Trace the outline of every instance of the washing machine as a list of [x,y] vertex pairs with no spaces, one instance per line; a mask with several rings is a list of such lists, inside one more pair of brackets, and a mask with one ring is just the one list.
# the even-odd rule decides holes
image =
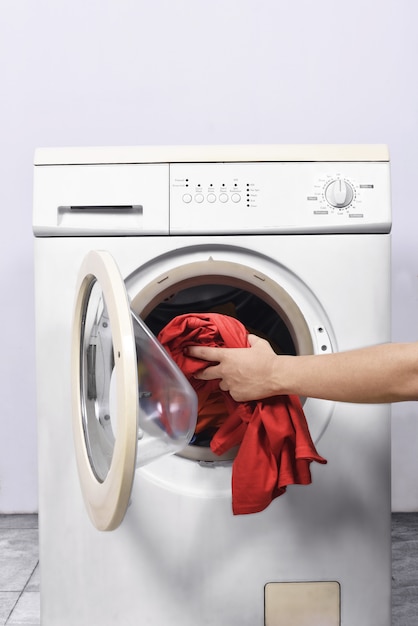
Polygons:
[[238,146],[164,146],[38,149],[34,159],[34,207],[38,434],[39,442],[39,517],[42,626],[137,626],[314,626],[389,626],[391,619],[390,407],[300,398],[311,436],[327,465],[311,464],[312,484],[292,485],[261,512],[234,516],[231,506],[231,474],[237,449],[216,457],[205,442],[195,442],[196,393],[156,339],[160,329],[179,314],[213,311],[235,316],[252,332],[267,338],[278,353],[322,355],[390,340],[390,169],[388,151],[384,145],[246,145]]

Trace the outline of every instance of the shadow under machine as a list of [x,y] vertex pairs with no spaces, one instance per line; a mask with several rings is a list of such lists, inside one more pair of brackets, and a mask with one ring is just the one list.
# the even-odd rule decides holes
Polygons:
[[198,397],[189,382],[155,337],[178,316],[214,312],[232,317],[270,342],[276,352],[290,354],[325,354],[390,340],[390,176],[386,146],[300,146],[211,146],[39,149],[35,156],[34,211],[39,467],[39,504],[42,625],[47,626],[135,625],[222,626],[365,626],[390,624],[390,415],[388,406],[342,404],[302,397],[303,410],[315,446],[328,465],[311,464],[312,484],[291,486],[259,513],[233,515],[231,479],[238,446],[219,456],[208,447],[214,432],[197,432]]

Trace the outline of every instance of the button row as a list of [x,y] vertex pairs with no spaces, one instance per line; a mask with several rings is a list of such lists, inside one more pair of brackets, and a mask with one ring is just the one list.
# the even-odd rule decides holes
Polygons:
[[[189,204],[193,200],[198,203],[202,203],[205,199],[205,197],[202,193],[198,193],[193,196],[187,193],[182,196],[182,201]],[[226,203],[231,199],[233,203],[238,203],[241,199],[241,195],[237,193],[233,193],[230,198],[229,195],[225,193],[221,193],[218,198],[221,203]],[[210,203],[213,203],[217,201],[217,197],[214,193],[210,193],[206,196],[206,200]]]

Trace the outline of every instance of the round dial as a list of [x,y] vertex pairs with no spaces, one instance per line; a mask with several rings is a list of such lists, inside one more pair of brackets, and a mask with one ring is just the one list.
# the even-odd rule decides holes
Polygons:
[[344,180],[340,179],[334,179],[329,183],[325,189],[325,197],[329,204],[337,208],[343,208],[348,207],[351,203],[354,197],[354,190],[351,184]]

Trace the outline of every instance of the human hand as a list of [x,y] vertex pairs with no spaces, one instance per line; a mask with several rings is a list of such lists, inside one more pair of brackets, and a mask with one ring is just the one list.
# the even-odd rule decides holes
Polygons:
[[254,335],[248,335],[250,348],[222,348],[198,346],[188,346],[187,355],[196,358],[215,363],[198,372],[195,377],[201,380],[207,380],[220,379],[219,388],[224,391],[228,391],[235,401],[245,401],[256,400],[274,395],[278,392],[274,387],[274,367],[276,363],[277,357],[268,342]]

